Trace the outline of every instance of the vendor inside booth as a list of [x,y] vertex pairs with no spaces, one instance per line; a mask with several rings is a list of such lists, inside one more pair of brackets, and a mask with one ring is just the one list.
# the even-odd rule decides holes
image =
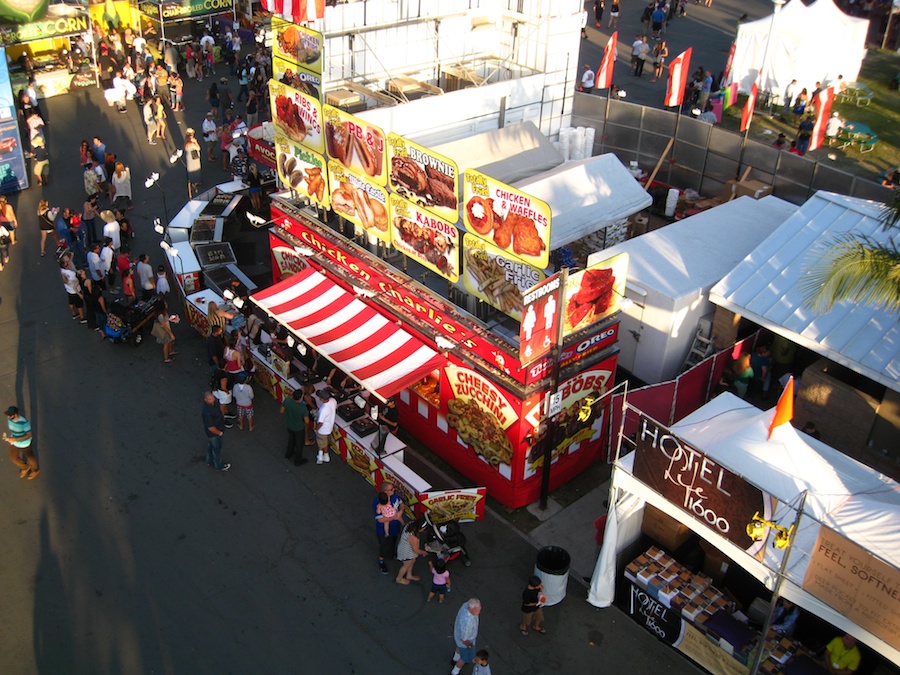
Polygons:
[[[204,30],[209,29],[212,34],[213,19],[219,15],[227,15],[228,21],[234,21],[234,6],[232,0],[214,0],[199,3],[186,0],[179,2],[166,2],[162,0],[143,0],[139,6],[145,36],[161,53],[169,43],[176,46],[183,59],[185,50],[188,45],[198,41],[203,35]],[[220,55],[221,49],[219,45],[214,45],[214,54],[216,61],[221,60]]]

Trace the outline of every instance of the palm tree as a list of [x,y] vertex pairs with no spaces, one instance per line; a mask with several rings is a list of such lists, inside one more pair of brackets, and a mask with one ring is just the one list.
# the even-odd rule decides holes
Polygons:
[[[891,236],[886,243],[881,243],[868,236],[848,232],[833,237],[817,246],[817,260],[807,269],[807,274],[800,283],[805,303],[817,313],[828,312],[836,303],[847,301],[882,308],[895,313],[900,311],[900,248]],[[887,230],[900,226],[900,187],[892,191],[890,203],[886,204],[880,217],[882,229]]]

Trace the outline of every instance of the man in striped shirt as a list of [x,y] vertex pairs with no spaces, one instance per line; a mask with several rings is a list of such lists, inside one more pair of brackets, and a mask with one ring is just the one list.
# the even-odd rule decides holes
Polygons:
[[6,412],[10,434],[4,434],[3,438],[11,445],[10,459],[20,470],[20,478],[31,480],[37,477],[40,472],[38,464],[31,449],[32,439],[32,433],[31,426],[27,419],[20,415],[17,406],[10,406]]

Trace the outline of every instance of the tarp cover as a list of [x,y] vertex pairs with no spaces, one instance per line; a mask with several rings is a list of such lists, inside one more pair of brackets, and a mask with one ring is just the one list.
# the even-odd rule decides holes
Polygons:
[[340,369],[355,379],[368,390],[384,399],[402,390],[445,362],[441,355],[312,268],[308,268],[252,296],[251,300],[330,360]]
[[818,0],[808,7],[800,0],[792,0],[777,14],[754,21],[741,24],[738,29],[730,81],[739,83],[739,91],[748,94],[762,66],[770,30],[772,35],[764,70],[766,83],[758,83],[760,92],[770,91],[781,96],[793,78],[798,82],[794,97],[805,87],[811,95],[817,81],[829,86],[841,74],[844,82],[854,82],[858,76],[865,53],[869,21],[844,14],[831,0]]
[[552,214],[550,251],[571,243],[619,221],[650,206],[652,198],[616,156],[609,153],[603,155],[566,163],[551,170],[514,183],[514,187],[544,201],[551,207]]
[[454,160],[457,164],[461,175],[469,168],[477,170],[504,183],[511,184],[528,177],[551,169],[563,163],[564,159],[551,142],[532,122],[528,121],[432,147],[432,150]]

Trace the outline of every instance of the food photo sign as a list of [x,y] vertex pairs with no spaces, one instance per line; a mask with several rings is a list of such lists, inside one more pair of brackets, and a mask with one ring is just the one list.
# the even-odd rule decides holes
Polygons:
[[330,105],[324,105],[325,135],[328,155],[330,159],[338,161],[345,168],[383,187],[387,184],[386,163],[386,146],[384,132],[378,127],[367,123],[363,120]]
[[464,223],[468,231],[490,242],[505,253],[513,255],[532,265],[543,269],[548,267],[551,217],[551,209],[546,203],[477,171],[468,168],[464,175]]
[[279,57],[275,57],[272,62],[273,78],[281,83],[321,100],[321,76],[308,71],[302,67]]
[[463,278],[466,291],[518,321],[522,321],[523,305],[523,293],[545,278],[544,272],[514,257],[508,256],[484,239],[465,233],[463,237]]
[[305,27],[288,22],[276,16],[272,16],[271,25],[274,38],[272,48],[273,57],[280,57],[302,67],[311,73],[322,75],[322,56],[323,34]]
[[423,209],[395,194],[390,194],[390,210],[392,227],[392,243],[399,251],[452,282],[459,281],[459,253],[460,233],[454,224],[435,217]]
[[518,420],[517,412],[504,393],[488,380],[469,368],[452,365],[443,370],[440,388],[442,399],[442,412],[450,428],[454,430],[458,440],[466,444],[478,459],[493,468],[508,480],[512,478],[513,445],[507,432]]
[[328,163],[328,174],[331,190],[331,207],[344,218],[360,227],[369,234],[385,242],[391,242],[391,230],[388,212],[388,196],[386,190],[350,172],[337,160],[332,159]]
[[280,132],[295,142],[322,155],[325,146],[322,131],[322,106],[318,99],[275,80],[269,80],[269,92],[273,123]]
[[421,516],[427,511],[432,521],[438,524],[450,521],[457,521],[468,522],[484,519],[487,491],[487,487],[477,487],[448,490],[421,492],[418,497],[419,502],[416,506],[416,514]]
[[459,174],[457,165],[452,160],[391,132],[388,136],[389,181],[390,189],[441,219],[454,223],[458,221]]
[[326,208],[330,206],[327,171],[324,157],[294,143],[284,135],[276,134],[275,138],[276,160],[278,174],[283,184],[313,202]]
[[569,275],[566,286],[563,325],[563,335],[566,337],[595,323],[604,319],[619,310],[625,289],[628,264],[628,253],[622,253],[577,273]]

